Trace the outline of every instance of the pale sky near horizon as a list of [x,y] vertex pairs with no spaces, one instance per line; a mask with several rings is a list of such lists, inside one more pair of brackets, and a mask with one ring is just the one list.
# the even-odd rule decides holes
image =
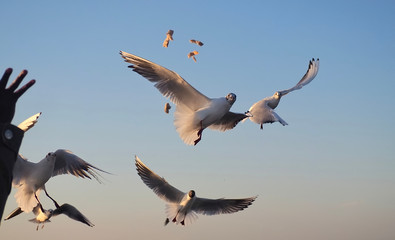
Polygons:
[[[216,1],[8,1],[1,4],[0,72],[11,66],[14,70],[13,80],[23,68],[29,71],[25,81],[35,78],[38,82],[19,100],[13,124],[17,124],[38,112],[43,112],[37,125],[26,133],[20,150],[31,162],[38,162],[49,152],[62,148],[69,149],[88,162],[114,175],[102,174],[105,179],[103,184],[66,175],[54,177],[46,185],[48,192],[60,203],[69,203],[75,206],[96,225],[92,228],[60,215],[38,231],[30,221],[34,214],[23,214],[0,224],[0,239],[192,239],[216,239],[239,240],[243,238],[279,240],[354,239],[395,239],[395,129],[393,125],[395,117],[395,2],[391,1]],[[316,78],[302,89],[289,94],[282,99],[276,111],[290,125],[268,124],[260,131],[259,125],[246,121],[226,133],[206,129],[198,146],[186,146],[179,137],[173,125],[174,104],[167,116],[162,109],[167,101],[151,83],[131,70],[119,55],[120,50],[135,54],[175,71],[207,97],[221,97],[232,91],[238,97],[231,110],[244,113],[254,102],[295,85],[306,71],[310,58],[320,58],[320,69]],[[198,220],[186,227],[170,224],[164,228],[165,204],[139,179],[134,166],[134,155],[139,156],[146,165],[174,186],[184,191],[195,189],[197,196],[211,198],[240,198],[258,195],[257,200],[248,208],[236,214],[213,216],[199,216]],[[168,29],[174,29],[174,39],[166,49],[161,46]],[[16,208],[13,190],[8,200],[3,217]],[[198,49],[197,62],[187,58],[187,53]],[[51,202],[41,193],[44,208],[53,208]],[[188,42],[191,38],[203,41],[204,46],[199,47]]]

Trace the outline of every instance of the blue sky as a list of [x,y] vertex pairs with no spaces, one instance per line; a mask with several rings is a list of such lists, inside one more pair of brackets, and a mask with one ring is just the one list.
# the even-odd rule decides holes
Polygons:
[[[29,69],[28,79],[36,79],[37,83],[18,102],[14,124],[38,112],[43,112],[38,124],[26,134],[20,152],[34,162],[41,160],[48,152],[63,148],[69,149],[92,164],[115,175],[104,175],[105,183],[101,184],[68,176],[56,176],[46,185],[49,192],[60,203],[68,202],[78,208],[96,225],[93,229],[60,215],[38,232],[29,220],[33,214],[25,214],[1,224],[0,239],[50,239],[56,234],[57,239],[81,238],[102,239],[159,239],[240,239],[248,235],[250,239],[393,239],[395,216],[395,152],[394,148],[395,88],[395,5],[393,1],[334,1],[328,2],[306,1],[217,1],[69,1],[60,3],[52,1],[8,1],[1,4],[0,71],[14,67],[13,78],[23,69]],[[227,132],[205,130],[202,141],[195,147],[184,145],[173,127],[173,114],[163,114],[163,106],[167,101],[147,80],[130,70],[119,55],[120,50],[136,54],[177,72],[193,86],[209,97],[221,97],[232,91],[238,96],[232,108],[234,112],[244,112],[256,101],[293,86],[303,75],[311,58],[320,58],[320,69],[316,79],[307,86],[284,97],[275,111],[290,125],[284,127],[278,123],[266,125],[262,132],[256,124],[248,121]],[[139,179],[134,166],[134,155],[138,155],[146,165],[184,192],[194,188],[198,196],[213,198],[237,198],[259,195],[254,204],[244,211],[232,215],[202,216],[190,226],[162,226],[165,216],[165,204]],[[168,29],[174,29],[174,40],[166,50],[161,45]],[[5,215],[16,207],[12,191],[5,210]],[[187,57],[187,53],[198,49],[197,64]],[[198,47],[187,42],[192,38],[200,40],[206,45]],[[41,198],[47,208],[53,207],[43,194]]]

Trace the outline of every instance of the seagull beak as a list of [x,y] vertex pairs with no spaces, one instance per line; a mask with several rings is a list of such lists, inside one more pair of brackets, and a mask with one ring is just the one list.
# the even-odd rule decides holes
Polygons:
[[253,115],[248,111],[244,113],[246,114],[245,115],[248,117],[253,117]]

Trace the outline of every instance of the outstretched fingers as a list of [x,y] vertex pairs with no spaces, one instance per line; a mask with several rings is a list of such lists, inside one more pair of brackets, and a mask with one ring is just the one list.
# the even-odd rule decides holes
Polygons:
[[36,81],[34,80],[35,79],[31,80],[26,84],[20,88],[20,89],[15,92],[15,97],[18,98],[26,92],[30,87],[34,85]]
[[8,82],[9,78],[12,73],[13,69],[11,68],[7,68],[9,69],[6,69],[0,81],[0,89],[5,89]]

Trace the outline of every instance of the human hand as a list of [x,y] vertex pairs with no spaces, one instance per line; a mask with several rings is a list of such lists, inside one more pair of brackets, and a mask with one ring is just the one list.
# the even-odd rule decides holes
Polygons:
[[15,109],[16,103],[20,96],[24,94],[34,83],[35,85],[35,80],[30,81],[19,89],[16,90],[24,78],[28,74],[27,70],[23,70],[10,86],[6,88],[9,78],[12,73],[12,68],[5,69],[5,71],[0,81],[0,123],[11,123],[15,113]]

